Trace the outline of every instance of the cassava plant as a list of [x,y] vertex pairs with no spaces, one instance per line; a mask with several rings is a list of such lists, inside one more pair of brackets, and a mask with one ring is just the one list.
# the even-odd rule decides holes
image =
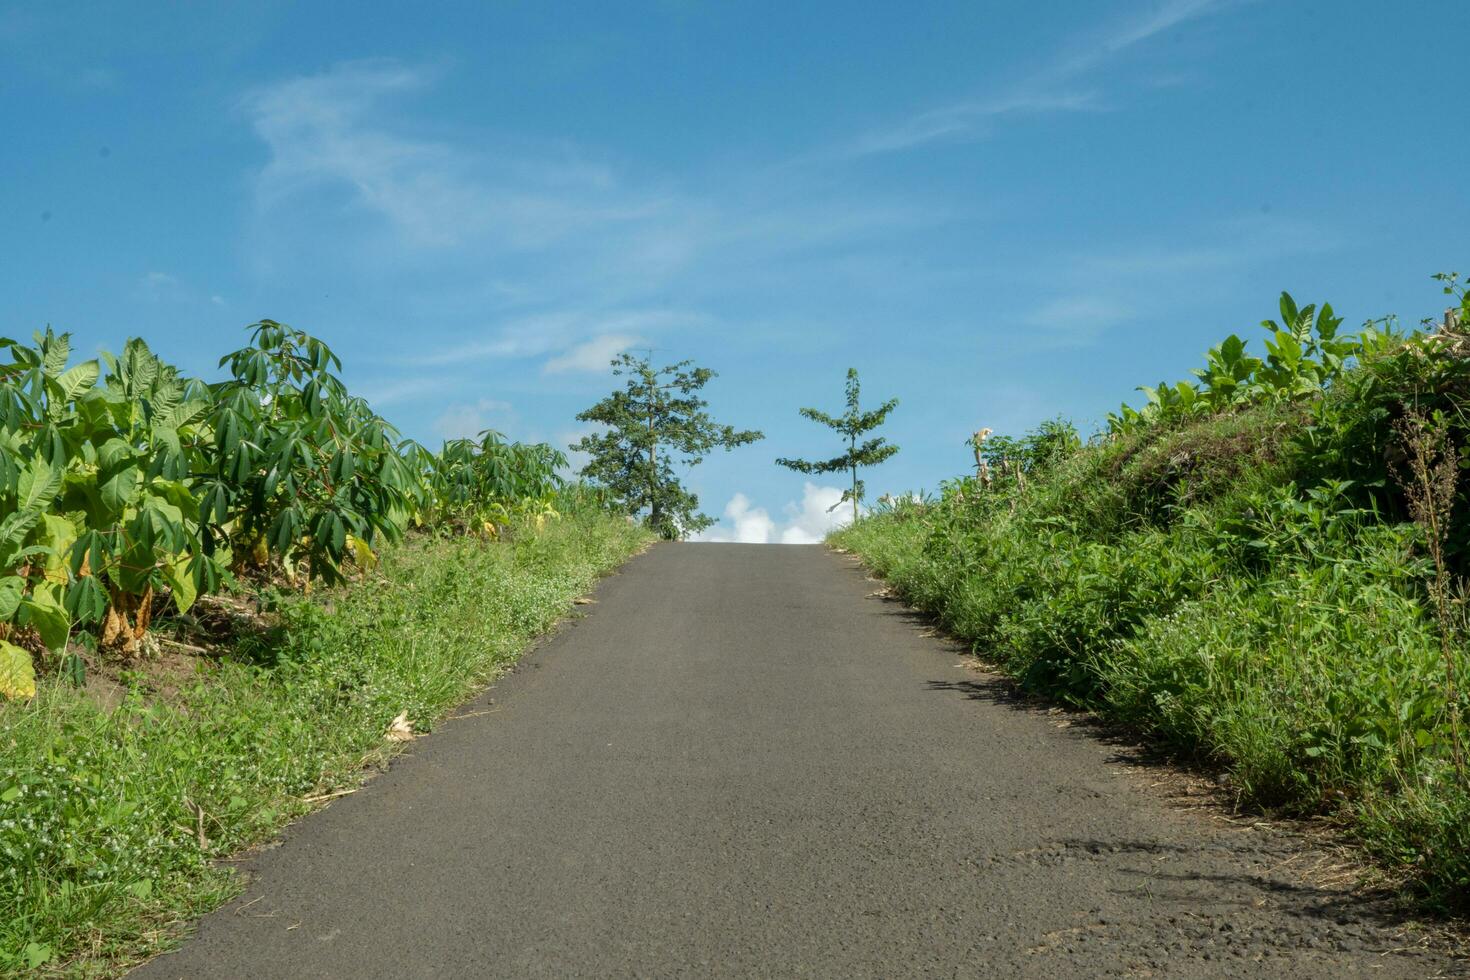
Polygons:
[[167,590],[181,609],[187,609],[197,592],[197,582],[211,573],[197,559],[197,508],[188,483],[207,406],[203,385],[182,380],[138,339],[127,342],[122,357],[105,356],[109,373],[100,387],[97,360],[67,367],[71,348],[68,334],[37,333],[34,348],[6,341],[14,362],[5,367],[5,470],[19,466],[18,481],[4,480],[7,493],[14,491],[13,508],[0,532],[6,543],[4,594],[11,597],[0,603],[4,618],[26,629],[48,649],[61,652],[74,624],[102,620],[100,641],[105,651],[131,655],[147,629],[154,593]]
[[418,474],[401,448],[399,434],[362,399],[351,395],[333,372],[342,363],[325,343],[299,330],[269,319],[251,326],[251,344],[221,359],[233,377],[213,387],[213,445],[199,489],[205,553],[213,554],[227,545],[238,568],[265,570],[274,560],[289,578],[302,566],[310,577],[332,583],[342,580],[344,563],[350,555],[368,561],[375,541],[398,537]]

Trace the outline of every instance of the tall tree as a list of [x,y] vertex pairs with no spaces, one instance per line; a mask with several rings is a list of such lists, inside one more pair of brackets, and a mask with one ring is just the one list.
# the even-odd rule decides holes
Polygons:
[[695,466],[715,448],[732,449],[765,438],[760,431],[740,430],[714,422],[705,410],[709,404],[696,393],[717,374],[688,360],[655,369],[648,358],[624,353],[612,361],[615,375],[627,377],[624,386],[577,416],[578,421],[597,423],[607,427],[605,431],[589,434],[570,447],[575,451],[586,452],[592,458],[580,473],[604,486],[632,513],[647,512],[645,522],[665,539],[673,540],[713,525],[715,519],[698,512],[698,497],[682,485],[675,472],[675,464]]
[[898,399],[890,399],[872,411],[863,412],[860,407],[860,384],[857,369],[848,368],[845,387],[846,411],[838,418],[814,408],[800,408],[800,414],[834,430],[847,439],[848,449],[842,455],[823,461],[779,458],[777,464],[810,475],[847,471],[851,476],[851,486],[832,509],[846,501],[852,501],[854,522],[858,519],[860,502],[865,495],[865,486],[858,476],[859,467],[873,466],[885,461],[899,451],[899,447],[886,444],[884,437],[874,437],[859,444],[858,439],[883,424],[887,416],[898,404]]

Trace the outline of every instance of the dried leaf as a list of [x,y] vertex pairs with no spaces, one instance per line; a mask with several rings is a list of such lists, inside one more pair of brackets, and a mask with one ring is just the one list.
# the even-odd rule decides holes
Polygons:
[[416,736],[413,730],[413,723],[408,718],[406,712],[402,712],[394,718],[385,734],[385,739],[389,741],[402,742],[413,740]]

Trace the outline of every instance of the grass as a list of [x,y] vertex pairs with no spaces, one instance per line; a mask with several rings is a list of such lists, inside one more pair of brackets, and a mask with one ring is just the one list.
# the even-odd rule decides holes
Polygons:
[[[857,554],[904,597],[1034,691],[1095,710],[1208,765],[1225,770],[1242,806],[1296,814],[1328,814],[1397,873],[1430,908],[1470,910],[1470,794],[1451,757],[1450,702],[1423,528],[1411,521],[1384,463],[1384,451],[1358,452],[1368,415],[1354,392],[1382,389],[1356,376],[1315,405],[1264,405],[1034,457],[1024,488],[1008,481],[984,487],[974,477],[952,481],[938,500],[901,503],[834,534],[830,541]],[[1470,663],[1463,631],[1450,644],[1463,678]],[[1360,481],[1342,479],[1342,459],[1352,459]],[[1361,460],[1377,460],[1375,474]]]
[[319,805],[321,796],[358,784],[365,768],[391,751],[384,732],[402,712],[422,731],[484,684],[565,614],[572,600],[646,543],[646,532],[620,518],[588,510],[500,544],[469,538],[418,538],[386,552],[373,582],[308,599],[283,597],[276,610],[280,629],[245,642],[221,661],[197,660],[191,679],[164,697],[151,695],[142,674],[132,677],[120,704],[108,706],[60,682],[46,683],[33,702],[0,705],[0,973],[37,969],[90,975],[114,973],[174,941],[179,925],[217,906],[237,892],[240,883],[215,860],[271,838],[283,825]]

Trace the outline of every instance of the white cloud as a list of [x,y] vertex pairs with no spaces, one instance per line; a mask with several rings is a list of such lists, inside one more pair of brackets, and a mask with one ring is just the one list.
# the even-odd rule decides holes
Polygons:
[[513,407],[507,402],[480,398],[476,403],[451,405],[434,421],[434,431],[444,439],[473,438],[486,429],[506,430],[514,419]]
[[835,487],[824,487],[808,482],[804,484],[801,503],[789,502],[784,508],[788,521],[780,533],[779,542],[785,544],[819,544],[831,531],[850,522],[850,504],[842,504],[842,489]]
[[1002,98],[963,102],[928,110],[892,126],[867,133],[848,147],[844,155],[857,156],[897,151],[946,138],[974,137],[983,133],[983,123],[1006,116],[1019,116],[1059,112],[1099,111],[1102,107],[1094,92],[1030,93],[1018,92]]
[[571,372],[600,372],[608,370],[611,362],[616,356],[634,346],[646,343],[642,338],[624,334],[608,334],[599,336],[575,346],[565,353],[547,361],[542,371],[548,374]]
[[775,528],[775,523],[763,508],[752,507],[748,498],[743,493],[736,493],[725,508],[724,517],[734,526],[730,540],[742,543],[765,543],[769,541]]
[[169,274],[159,271],[150,271],[139,279],[139,288],[151,299],[160,299],[167,295],[175,295],[179,287],[179,282],[177,278]]
[[694,540],[710,542],[805,544],[819,544],[830,531],[847,523],[850,518],[849,504],[834,508],[841,500],[841,488],[820,486],[806,482],[801,502],[790,501],[782,508],[787,521],[779,523],[770,517],[766,509],[755,506],[745,494],[736,492],[725,508],[722,523],[696,536]]

